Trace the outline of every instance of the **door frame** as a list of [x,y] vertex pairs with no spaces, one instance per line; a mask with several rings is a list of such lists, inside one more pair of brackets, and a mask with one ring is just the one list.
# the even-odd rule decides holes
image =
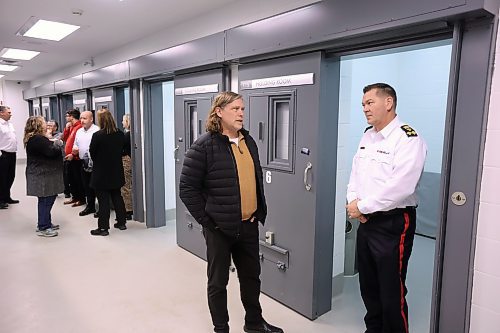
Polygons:
[[[496,18],[487,17],[482,20],[471,22],[455,21],[447,31],[438,31],[434,34],[430,31],[418,38],[414,36],[402,36],[392,41],[385,41],[383,34],[376,42],[368,43],[369,47],[357,48],[356,45],[363,45],[362,41],[348,41],[327,52],[335,56],[347,55],[403,46],[438,39],[452,38],[452,48],[442,165],[440,192],[441,219],[436,238],[430,325],[430,332],[469,332],[472,297],[472,287],[476,236],[485,134],[487,117],[496,38],[496,31],[498,23]],[[468,199],[464,205],[458,206],[452,203],[450,194],[456,191],[464,192]]]
[[165,198],[165,194],[164,155],[163,128],[163,101],[162,82],[166,80],[142,80],[144,133],[144,147],[149,147],[144,150],[145,201],[145,218],[147,227],[161,227],[166,225]]

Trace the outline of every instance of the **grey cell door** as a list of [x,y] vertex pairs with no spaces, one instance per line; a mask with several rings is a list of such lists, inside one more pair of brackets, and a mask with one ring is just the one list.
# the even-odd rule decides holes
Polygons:
[[223,91],[224,74],[222,69],[218,69],[200,73],[176,76],[174,80],[175,95],[174,104],[175,139],[176,140],[175,157],[176,197],[176,222],[177,244],[181,247],[201,258],[206,259],[206,247],[202,232],[201,226],[195,221],[179,198],[178,187],[180,175],[184,159],[184,155],[194,141],[205,132],[205,123],[214,97],[218,92]]
[[244,97],[246,104],[245,124],[258,145],[260,161],[263,168],[265,193],[268,209],[268,214],[265,226],[260,228],[260,243],[262,291],[268,295],[307,317],[313,319],[330,310],[332,293],[332,261],[335,190],[337,123],[338,89],[334,82],[338,79],[339,62],[325,59],[321,52],[243,65],[239,67],[240,92]]

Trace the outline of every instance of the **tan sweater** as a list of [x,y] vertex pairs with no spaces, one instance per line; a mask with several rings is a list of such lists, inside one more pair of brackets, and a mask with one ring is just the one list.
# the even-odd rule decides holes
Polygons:
[[251,156],[242,134],[240,132],[239,139],[239,147],[233,141],[231,145],[234,157],[235,157],[240,188],[241,206],[242,220],[246,220],[250,219],[257,208],[257,201],[256,184],[254,164]]

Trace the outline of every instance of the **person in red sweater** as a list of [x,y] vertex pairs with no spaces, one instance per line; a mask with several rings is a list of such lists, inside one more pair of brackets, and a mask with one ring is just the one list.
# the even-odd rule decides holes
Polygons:
[[68,175],[72,198],[64,202],[64,204],[70,204],[74,207],[85,205],[85,195],[81,177],[81,164],[82,162],[79,158],[77,152],[73,152],[73,147],[75,139],[76,133],[82,126],[80,120],[80,111],[72,109],[66,113],[67,124],[63,133],[63,139],[65,142],[65,155],[64,160],[68,162]]

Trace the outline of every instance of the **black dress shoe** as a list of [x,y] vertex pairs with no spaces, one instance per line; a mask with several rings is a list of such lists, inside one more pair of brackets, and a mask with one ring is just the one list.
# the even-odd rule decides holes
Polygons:
[[0,209],[7,209],[9,205],[7,203],[1,202],[0,203]]
[[126,230],[127,228],[125,224],[115,223],[114,226],[114,228],[116,228],[120,230]]
[[269,324],[265,321],[263,320],[260,324],[256,325],[244,325],[244,331],[248,333],[283,333],[284,331],[280,328]]
[[102,229],[96,228],[98,229],[91,230],[90,233],[91,235],[100,236],[108,236],[109,234],[108,230],[104,229]]
[[21,201],[17,200],[11,198],[7,200],[6,203],[9,204],[17,204]]
[[96,210],[88,207],[86,208],[80,212],[79,211],[79,216],[85,216],[96,212]]

